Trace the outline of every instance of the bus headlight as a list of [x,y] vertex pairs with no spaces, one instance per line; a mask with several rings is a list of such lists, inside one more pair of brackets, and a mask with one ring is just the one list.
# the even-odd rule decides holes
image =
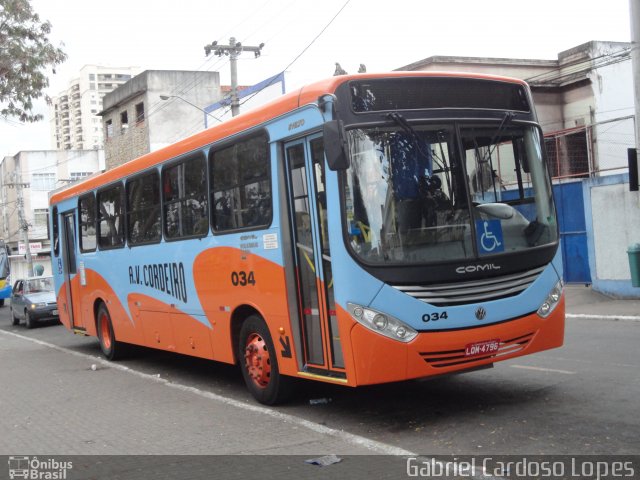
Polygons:
[[543,318],[547,318],[553,311],[556,307],[562,297],[563,283],[560,279],[554,286],[551,290],[543,303],[542,303],[537,312],[539,316]]
[[411,341],[416,337],[418,332],[403,322],[387,314],[365,307],[351,303],[347,303],[348,310],[352,317],[359,323],[371,330],[392,339],[406,343]]

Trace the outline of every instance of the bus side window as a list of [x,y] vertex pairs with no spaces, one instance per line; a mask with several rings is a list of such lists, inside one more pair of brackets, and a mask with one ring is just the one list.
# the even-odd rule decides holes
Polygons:
[[202,236],[207,234],[209,227],[208,223],[207,178],[205,157],[201,154],[197,155],[164,168],[162,174],[165,236],[169,239],[175,239],[185,237]]
[[127,206],[126,210],[128,239],[129,245],[135,245],[149,243],[159,242],[162,237],[160,207],[160,181],[158,171],[154,171],[150,173],[128,180],[126,186],[126,196]]
[[98,243],[101,248],[114,248],[124,246],[124,214],[123,189],[122,184],[119,183],[98,192],[97,198],[98,208]]
[[210,159],[210,179],[212,214],[212,223],[214,231],[223,232],[247,228],[269,226],[272,216],[272,201],[270,171],[269,145],[266,135],[262,134],[239,142],[235,144],[212,153]]
[[96,200],[93,193],[90,193],[80,198],[79,202],[80,220],[80,248],[81,252],[88,252],[95,251],[96,247]]

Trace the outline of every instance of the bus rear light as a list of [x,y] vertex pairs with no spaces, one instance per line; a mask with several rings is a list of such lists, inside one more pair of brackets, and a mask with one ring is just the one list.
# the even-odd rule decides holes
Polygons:
[[556,307],[562,297],[563,283],[561,279],[554,286],[549,293],[547,297],[543,303],[542,303],[537,312],[539,316],[543,318],[547,318],[553,311]]
[[411,341],[416,337],[418,332],[409,326],[397,319],[393,317],[378,311],[351,303],[347,303],[348,310],[354,319],[359,323],[368,329],[393,339],[406,343]]

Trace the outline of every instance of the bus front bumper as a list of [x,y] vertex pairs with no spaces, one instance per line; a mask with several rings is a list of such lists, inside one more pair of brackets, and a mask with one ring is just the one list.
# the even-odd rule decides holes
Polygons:
[[[535,313],[520,318],[481,327],[448,331],[422,332],[413,340],[407,344],[384,337],[354,322],[350,331],[350,344],[353,363],[350,367],[355,375],[346,374],[350,385],[362,385],[384,383],[446,374],[479,368],[504,360],[562,346],[564,337],[565,307],[564,295],[549,318],[542,318]],[[499,345],[496,351],[487,352],[483,345],[495,344]]]

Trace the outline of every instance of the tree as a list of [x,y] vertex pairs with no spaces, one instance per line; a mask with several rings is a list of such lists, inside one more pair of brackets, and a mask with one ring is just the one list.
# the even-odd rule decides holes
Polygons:
[[55,66],[63,62],[67,57],[65,53],[51,44],[48,37],[51,31],[51,24],[47,21],[41,22],[40,17],[33,11],[29,0],[0,0],[0,115],[5,118],[14,117],[23,122],[35,122],[43,119],[42,115],[33,113],[33,101],[43,96],[43,90],[50,84],[46,72],[49,67],[55,74]]

